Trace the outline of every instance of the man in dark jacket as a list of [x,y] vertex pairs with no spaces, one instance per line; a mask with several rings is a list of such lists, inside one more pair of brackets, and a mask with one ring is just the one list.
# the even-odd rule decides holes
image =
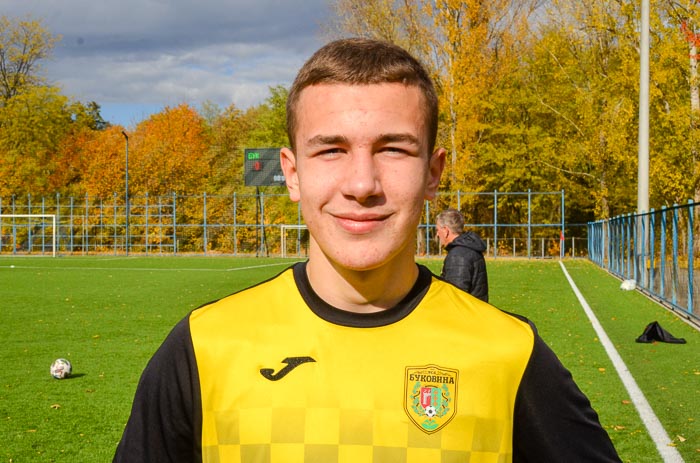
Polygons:
[[437,236],[441,244],[447,251],[447,255],[444,261],[442,271],[442,278],[482,300],[488,303],[488,283],[486,266],[484,256],[486,245],[482,239],[475,233],[470,231],[463,232],[464,222],[462,214],[454,209],[447,209],[438,215],[436,220]]

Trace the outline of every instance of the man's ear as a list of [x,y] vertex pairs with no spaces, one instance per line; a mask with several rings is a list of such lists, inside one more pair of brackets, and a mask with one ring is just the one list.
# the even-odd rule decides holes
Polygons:
[[286,185],[288,189],[290,199],[294,202],[300,201],[299,182],[296,164],[296,155],[288,148],[282,148],[280,152],[280,159],[281,167],[285,177]]
[[440,179],[445,166],[446,150],[443,148],[437,148],[432,154],[429,160],[428,180],[426,186],[425,200],[431,200],[435,198],[440,183]]

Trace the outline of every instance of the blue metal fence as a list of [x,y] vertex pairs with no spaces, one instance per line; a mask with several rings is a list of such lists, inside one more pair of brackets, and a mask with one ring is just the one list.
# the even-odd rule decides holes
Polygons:
[[695,322],[700,322],[700,317],[695,309],[694,304],[700,294],[700,285],[695,282],[695,257],[698,253],[694,236],[700,232],[696,224],[695,216],[700,203],[689,202],[684,205],[676,205],[640,214],[631,214],[594,222],[588,223],[588,253],[590,260],[617,276],[626,280],[635,280],[637,287],[652,297]]
[[[254,194],[209,195],[205,193],[197,195],[132,196],[127,204],[123,197],[115,195],[106,198],[53,196],[49,197],[15,196],[0,199],[0,253],[23,254],[52,254],[55,234],[57,252],[65,254],[167,254],[202,253],[207,254],[304,256],[308,249],[308,234],[303,231],[303,221],[298,204],[289,202],[287,194],[278,189],[271,194],[259,190]],[[560,258],[564,256],[586,256],[586,225],[567,224],[564,219],[565,205],[564,191],[548,192],[477,192],[440,192],[434,201],[426,202],[422,220],[417,231],[417,255],[429,257],[443,254],[435,237],[434,217],[442,210],[449,207],[459,209],[465,216],[466,228],[478,232],[488,244],[487,256],[494,257]],[[56,231],[52,225],[46,215],[55,217]],[[22,217],[33,214],[45,217]]]

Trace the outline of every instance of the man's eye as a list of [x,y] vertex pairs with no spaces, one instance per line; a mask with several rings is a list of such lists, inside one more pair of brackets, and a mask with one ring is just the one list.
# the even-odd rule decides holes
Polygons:
[[406,155],[410,153],[405,149],[397,147],[389,146],[391,147],[386,147],[381,150],[381,152],[393,156]]
[[328,149],[322,150],[317,153],[317,155],[322,156],[337,156],[343,153],[343,150],[339,148],[330,148]]

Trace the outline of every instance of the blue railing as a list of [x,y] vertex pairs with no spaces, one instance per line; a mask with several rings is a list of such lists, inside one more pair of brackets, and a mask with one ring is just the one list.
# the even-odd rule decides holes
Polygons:
[[700,294],[700,284],[696,284],[694,272],[696,251],[694,235],[700,231],[696,229],[695,217],[697,208],[700,204],[690,201],[686,204],[664,207],[657,211],[653,209],[647,213],[622,215],[611,219],[588,223],[588,258],[598,265],[624,280],[635,280],[637,287],[650,296],[685,316],[696,323],[700,322],[700,318],[694,308],[694,302]]
[[[0,199],[0,254],[84,254],[88,253],[135,254],[166,254],[199,253],[207,254],[304,256],[308,250],[309,235],[304,230],[300,207],[290,202],[287,195],[278,187],[272,194],[257,190],[255,194],[210,195],[205,193],[189,195],[149,195],[131,196],[128,203],[116,193],[105,198],[20,195]],[[457,208],[465,214],[466,229],[476,231],[487,243],[487,256],[495,258],[506,257],[549,258],[584,257],[586,253],[586,224],[572,224],[565,221],[565,196],[563,190],[552,192],[439,192],[435,200],[425,202],[424,214],[418,227],[416,254],[422,257],[441,257],[444,253],[435,237],[434,219],[439,212],[447,208]]]

